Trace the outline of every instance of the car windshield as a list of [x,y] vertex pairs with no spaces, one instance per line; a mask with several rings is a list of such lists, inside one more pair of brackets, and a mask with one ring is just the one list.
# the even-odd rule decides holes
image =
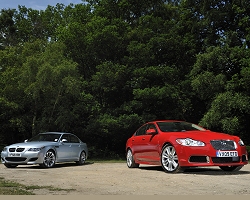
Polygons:
[[48,141],[57,142],[59,139],[61,135],[62,134],[54,134],[50,133],[47,133],[43,134],[39,134],[28,140],[28,142],[39,141]]
[[207,130],[195,124],[190,123],[186,122],[159,122],[157,123],[161,131],[166,132],[174,132],[191,131],[196,130],[203,131]]

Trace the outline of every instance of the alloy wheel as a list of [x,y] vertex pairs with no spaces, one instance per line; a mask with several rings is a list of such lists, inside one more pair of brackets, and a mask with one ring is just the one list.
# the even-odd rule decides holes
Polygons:
[[47,151],[45,155],[43,165],[44,167],[49,168],[53,167],[55,164],[55,158],[56,160],[55,155],[53,151]]
[[180,168],[177,154],[175,148],[171,145],[167,145],[163,147],[161,155],[161,161],[163,169],[167,172],[175,172],[180,171]]

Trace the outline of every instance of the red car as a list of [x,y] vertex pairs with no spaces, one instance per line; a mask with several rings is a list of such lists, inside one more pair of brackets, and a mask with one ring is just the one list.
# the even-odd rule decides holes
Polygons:
[[179,172],[184,170],[189,167],[200,167],[217,166],[226,171],[239,171],[244,165],[248,164],[248,154],[245,146],[242,140],[237,136],[222,133],[214,132],[205,129],[195,124],[183,121],[171,120],[162,120],[160,121],[155,121],[149,122],[143,125],[127,140],[126,147],[127,166],[130,168],[134,168],[139,167],[140,164],[157,165],[161,165],[165,172]]

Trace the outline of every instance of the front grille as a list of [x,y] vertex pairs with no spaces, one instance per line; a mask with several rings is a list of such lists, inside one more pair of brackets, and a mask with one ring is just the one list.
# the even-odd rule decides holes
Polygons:
[[26,149],[24,148],[18,148],[17,147],[16,152],[22,152]]
[[194,162],[203,163],[207,163],[208,162],[206,158],[206,156],[191,156],[189,160],[189,162]]
[[22,162],[26,160],[28,158],[22,157],[6,157],[5,160],[15,162]]
[[9,148],[9,152],[15,152],[15,148]]
[[228,140],[211,140],[210,142],[211,144],[215,150],[235,150],[235,148],[234,141]]
[[26,148],[9,148],[9,152],[23,152],[25,149]]
[[239,162],[240,161],[240,157],[212,157],[213,164],[214,163],[230,163]]

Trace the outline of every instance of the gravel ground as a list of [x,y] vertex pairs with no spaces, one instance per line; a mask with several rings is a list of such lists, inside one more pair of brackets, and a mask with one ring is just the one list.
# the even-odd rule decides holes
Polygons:
[[201,168],[193,168],[183,173],[171,174],[165,173],[160,166],[154,166],[142,165],[136,169],[129,169],[125,163],[94,163],[88,162],[82,166],[78,166],[72,163],[57,164],[54,168],[48,169],[43,169],[36,165],[30,166],[19,166],[13,169],[9,169],[0,163],[0,177],[26,185],[52,186],[54,187],[64,189],[59,191],[44,189],[33,190],[34,193],[40,195],[250,195],[250,165],[246,165],[238,172],[223,172],[219,167]]

